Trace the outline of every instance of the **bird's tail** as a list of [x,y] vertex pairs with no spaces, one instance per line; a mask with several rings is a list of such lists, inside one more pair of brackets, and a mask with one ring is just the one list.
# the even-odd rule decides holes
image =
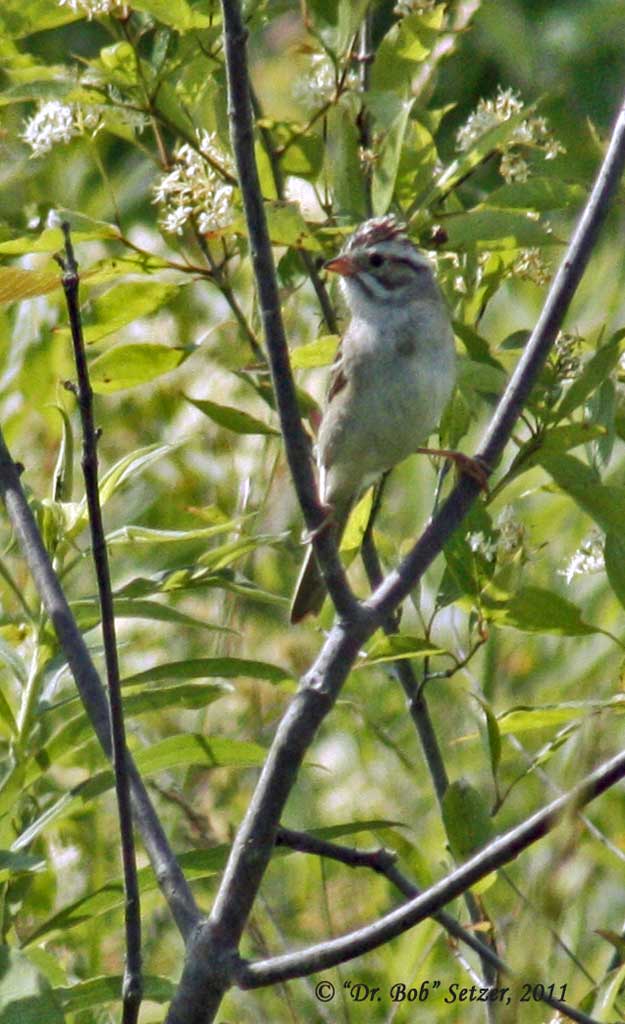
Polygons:
[[308,614],[318,614],[321,609],[326,593],[326,587],[311,544],[306,554],[295,589],[290,612],[290,622],[294,624],[299,622]]

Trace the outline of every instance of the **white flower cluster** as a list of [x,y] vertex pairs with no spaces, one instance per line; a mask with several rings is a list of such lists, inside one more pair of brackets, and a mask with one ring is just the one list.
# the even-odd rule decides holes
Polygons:
[[576,575],[586,575],[604,572],[605,566],[603,546],[604,538],[599,530],[593,530],[584,540],[577,551],[572,555],[567,566],[564,570],[559,570],[559,575],[564,575],[569,585]]
[[[522,120],[512,132],[510,137],[503,149],[500,165],[500,173],[506,182],[525,182],[530,174],[530,167],[518,150],[519,146],[531,147],[542,152],[546,160],[554,159],[558,154],[566,152],[564,147],[553,135],[545,117],[531,116]],[[470,114],[465,124],[458,130],[456,138],[456,149],[461,152],[466,152],[483,136],[492,129],[523,112],[524,104],[520,97],[511,89],[503,90],[500,85],[494,98],[480,100],[475,111]]]
[[512,506],[506,505],[502,510],[495,523],[495,527],[499,535],[495,538],[489,537],[482,531],[471,532],[467,536],[467,542],[470,548],[474,553],[479,554],[489,562],[493,562],[498,558],[502,560],[508,559],[512,556],[522,547],[524,538],[524,526],[516,517]]
[[510,275],[516,277],[531,281],[536,284],[541,286],[549,282],[551,275],[550,269],[545,262],[544,258],[539,248],[535,247],[531,247],[521,249],[510,270]]
[[579,336],[570,333],[560,332],[557,337],[554,344],[556,373],[560,380],[572,380],[578,376],[581,365],[580,351],[581,345],[581,340]]
[[313,54],[310,60],[310,65],[306,72],[295,79],[292,90],[293,98],[307,109],[311,110],[330,100],[336,91],[337,83],[336,70],[331,60],[324,52]]
[[95,135],[101,124],[101,115],[98,108],[84,108],[77,104],[65,104],[57,100],[52,100],[41,104],[36,114],[24,123],[24,129],[20,137],[31,147],[33,156],[42,156],[49,152],[55,145],[69,143],[72,138],[89,132]]
[[198,133],[198,144],[197,149],[187,143],[178,146],[173,153],[174,166],[171,171],[158,182],[154,189],[154,202],[163,206],[163,213],[160,223],[165,232],[181,235],[186,224],[192,221],[203,235],[228,227],[232,220],[232,202],[234,186],[224,181],[224,176],[234,176],[234,166],[232,160],[219,148],[215,133],[204,132]]
[[58,0],[59,6],[67,6],[76,13],[83,14],[90,20],[94,17],[111,13],[116,8],[120,6],[119,0]]

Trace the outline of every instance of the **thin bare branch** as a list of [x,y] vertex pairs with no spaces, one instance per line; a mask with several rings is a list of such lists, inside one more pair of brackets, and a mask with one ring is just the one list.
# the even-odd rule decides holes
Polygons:
[[57,259],[63,271],[62,281],[69,316],[77,377],[76,395],[81,419],[83,443],[82,464],[91,536],[91,547],[96,574],[108,688],[112,755],[119,820],[125,899],[126,956],[122,992],[122,1024],[136,1024],[143,994],[141,943],[141,913],[129,785],[125,726],[121,690],[112,587],[99,490],[97,445],[98,435],[95,427],[93,393],[89,376],[79,303],[79,274],[72,243],[69,223],[64,222],[62,226],[65,239],[65,255]]
[[[28,565],[35,585],[58,638],[75,680],[80,697],[104,752],[110,759],[111,750],[108,703],[102,684],[53,568],[22,487],[18,467],[11,458],[3,436],[0,431],[0,497],[3,501],[17,541]],[[128,757],[128,768],[134,816],[157,880],[183,938],[187,936],[199,920],[199,912],[190,889],[178,864],[133,760]]]

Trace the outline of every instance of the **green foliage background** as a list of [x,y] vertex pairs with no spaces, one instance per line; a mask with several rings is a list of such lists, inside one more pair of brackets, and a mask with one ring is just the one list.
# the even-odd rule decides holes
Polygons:
[[[211,131],[226,160],[229,150],[219,4],[152,0],[91,20],[50,0],[5,0],[0,11],[2,146],[0,204],[0,399],[4,432],[30,493],[49,549],[99,665],[101,652],[80,475],[76,404],[62,382],[72,378],[69,337],[53,254],[62,247],[57,215],[70,218],[83,277],[81,291],[94,380],[131,747],[148,778],[169,834],[206,908],[277,722],[320,643],[319,624],[287,627],[288,597],[300,562],[300,520],[285,465],[259,339],[245,228],[236,191],[231,223],[202,235],[189,220],[181,235],[161,231],[153,191],[183,142],[196,145],[195,130]],[[623,479],[623,190],[567,321],[580,365],[573,380],[553,356],[492,490],[403,613],[401,643],[374,641],[319,736],[289,804],[285,825],[337,829],[347,842],[387,844],[421,886],[437,878],[465,853],[458,806],[443,821],[402,695],[387,668],[398,650],[435,675],[425,690],[451,781],[466,779],[496,833],[518,822],[621,747],[625,490]],[[430,249],[438,227],[438,272],[455,317],[462,365],[459,395],[442,428],[443,440],[471,452],[541,307],[547,284],[524,278],[516,261],[529,246],[554,267],[596,170],[625,78],[620,1],[484,0],[411,105],[411,84],[428,62],[446,21],[464,6],[445,2],[400,21],[387,0],[373,4],[372,187],[377,213],[392,207],[410,215],[413,238]],[[18,1020],[17,992],[49,1020],[88,1024],[116,1019],[117,980],[123,964],[117,833],[110,777],[9,530],[2,521],[0,638],[0,855],[3,957],[0,1022]],[[259,126],[258,156],[303,409],[313,420],[334,348],[315,295],[296,248],[315,262],[332,254],[366,211],[366,166],[358,158],[358,84],[313,102],[293,89],[322,53],[341,83],[364,4],[338,0],[247,2]],[[623,805],[614,791],[509,866],[480,897],[503,955],[523,980],[551,983],[600,1020],[624,1016],[611,940],[623,926]],[[333,975],[339,995],[326,1014],[308,981],[227,998],[224,1021],[414,1021],[414,1007],[385,997],[392,982],[472,983],[438,925],[430,922]],[[246,938],[244,955],[260,957],[340,933],[372,920],[398,899],[385,881],[292,853],[274,858]],[[494,97],[499,86],[520,92],[527,116],[544,115],[567,150],[549,162],[531,145],[522,149],[532,171],[527,183],[505,184],[498,170],[501,153],[511,146],[514,118],[458,155],[455,134],[482,97]],[[395,565],[430,513],[436,476],[426,459],[414,458],[394,472],[375,534],[385,566]],[[146,867],[144,875],[145,964],[149,980],[141,1021],[158,1021],[180,971],[183,948]],[[26,120],[51,99],[99,113],[102,125],[36,157],[22,139]],[[562,571],[593,528],[605,546],[606,570],[567,580]],[[344,979],[382,987],[381,1003],[351,1003]],[[522,530],[506,553],[497,516],[510,504]],[[278,153],[282,177],[301,182],[285,204],[267,147]],[[496,561],[470,549],[469,533],[500,546]],[[437,998],[432,1020],[457,1021],[458,1009]],[[547,1020],[541,1004],[528,1003],[519,1020]],[[323,207],[297,206],[315,187]],[[359,595],[367,590],[357,559],[352,574]],[[462,1020],[483,1020],[482,1008],[467,1005]],[[424,657],[423,638],[442,653]]]

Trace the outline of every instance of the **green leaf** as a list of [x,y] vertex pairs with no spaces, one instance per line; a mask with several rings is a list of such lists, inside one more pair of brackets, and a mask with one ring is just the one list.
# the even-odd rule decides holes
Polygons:
[[180,285],[164,283],[156,281],[143,280],[139,281],[123,282],[112,287],[91,302],[88,321],[84,328],[84,341],[90,344],[118,330],[122,327],[140,318],[148,316],[173,300],[180,292]]
[[482,606],[486,617],[491,621],[501,626],[508,626],[527,633],[549,634],[561,636],[582,636],[596,634],[599,629],[584,622],[579,608],[554,592],[527,585],[506,600],[496,601],[486,591],[482,595]]
[[606,709],[612,706],[625,710],[623,703],[625,699],[621,694],[617,698],[606,701],[581,701],[563,702],[552,704],[531,706],[525,705],[516,705],[499,714],[497,720],[501,735],[515,734],[547,728],[554,728],[588,716],[593,712]]
[[601,484],[595,472],[572,455],[541,455],[539,462],[559,487],[573,498],[578,506],[588,514],[606,534],[612,532],[620,535],[625,521],[625,488]]
[[0,305],[8,304],[48,293],[62,286],[59,271],[31,270],[11,266],[9,267],[0,267]]
[[[64,237],[60,228],[47,228],[38,235],[23,236],[8,240],[0,243],[0,254],[7,255],[22,255],[30,253],[53,253],[62,251],[64,246]],[[72,232],[72,240],[75,246],[82,241],[89,241],[97,239],[119,239],[119,230],[113,225],[102,222],[94,222],[94,227],[89,230]],[[81,273],[81,279],[86,278],[87,274]]]
[[8,880],[10,876],[15,876],[20,874],[38,872],[45,870],[46,866],[45,858],[37,855],[24,853],[20,852],[16,853],[6,850],[0,850],[0,882],[4,883]]
[[521,210],[531,209],[541,212],[579,207],[587,197],[587,191],[580,185],[568,183],[556,178],[533,176],[524,182],[513,182],[505,184],[489,193],[487,206],[501,208],[515,208]]
[[589,396],[593,392],[601,385],[617,364],[621,353],[621,344],[625,335],[625,329],[617,332],[610,341],[599,349],[584,367],[582,371],[572,384],[553,413],[554,417],[559,420],[571,415],[573,411],[583,404]]
[[170,530],[156,529],[132,524],[119,528],[106,536],[107,545],[138,544],[136,545],[146,544],[150,546],[162,544],[178,544],[200,540],[205,540],[240,528],[245,517],[238,517],[234,519],[226,519],[214,526],[191,528],[187,530]]
[[408,92],[417,67],[429,55],[430,47],[420,38],[423,22],[421,14],[409,14],[393,25],[379,44],[371,70],[371,89],[380,91]]
[[186,400],[219,426],[239,434],[265,435],[272,436],[281,436],[279,431],[246,412],[232,407],[218,404],[206,399],[194,399],[185,395]]
[[273,683],[278,683],[295,678],[289,671],[270,663],[233,657],[222,657],[220,658],[206,658],[164,663],[147,670],[125,678],[122,685],[127,686],[143,682],[150,683],[165,681],[216,677],[223,678],[236,678],[241,677],[264,680]]
[[64,1016],[59,1003],[48,981],[22,952],[3,944],[0,948],[0,1024],[64,1024]]
[[267,753],[263,747],[255,743],[217,737],[213,738],[199,734],[185,733],[171,736],[137,752],[135,756],[138,769],[148,774],[172,769],[179,766],[224,767],[248,767],[261,765],[264,761]]
[[486,719],[487,733],[489,754],[492,774],[496,786],[497,782],[498,771],[501,759],[501,732],[497,718],[490,705],[485,699],[478,694],[473,693],[473,697],[477,700],[481,707]]
[[327,131],[324,172],[333,195],[334,207],[337,216],[357,222],[365,218],[367,206],[363,176],[359,156],[359,137],[350,112],[341,105],[330,108],[327,115]]
[[[321,245],[307,227],[297,203],[280,200],[270,200],[265,202],[264,206],[270,240],[275,245],[285,245],[317,252],[321,251]],[[246,235],[247,227],[244,219],[238,219],[234,225],[234,230]]]
[[483,846],[494,836],[494,830],[487,804],[482,794],[465,779],[459,779],[448,786],[442,800],[442,815],[451,850],[456,860],[463,860]]
[[621,529],[618,533],[614,531],[606,533],[604,549],[605,568],[609,583],[615,595],[623,608],[625,608],[625,539]]
[[49,0],[29,0],[28,4],[20,0],[4,0],[0,6],[0,36],[4,35],[17,39],[76,21],[79,17],[73,10],[50,3]]
[[[165,604],[144,599],[126,598],[114,595],[115,618],[135,618],[158,622],[164,622],[191,627],[224,632],[232,632],[228,627],[204,621]],[[99,600],[95,597],[77,600],[69,604],[81,629],[87,631],[95,627],[100,621],[100,611]]]
[[336,354],[340,339],[340,335],[325,335],[312,342],[300,346],[290,351],[290,361],[293,369],[307,369],[331,364]]
[[137,0],[133,0],[133,8],[144,11],[152,15],[158,21],[180,32],[185,32],[192,29],[210,28],[215,22],[216,12],[211,12],[210,16],[192,8],[185,0]]
[[92,387],[95,393],[106,394],[144,384],[176,368],[189,357],[193,349],[174,347],[150,343],[119,345],[103,353],[90,363],[89,371]]
[[373,212],[378,215],[385,214],[390,206],[393,196],[406,132],[410,116],[415,100],[411,98],[404,101],[398,114],[387,127],[378,150],[377,158],[374,164],[371,189]]
[[563,425],[555,427],[525,442],[519,449],[506,476],[508,481],[512,479],[536,465],[540,464],[544,456],[558,455],[576,447],[602,437],[606,432],[605,427],[589,422]]
[[523,213],[481,207],[464,213],[446,215],[441,221],[448,236],[447,247],[452,249],[475,245],[478,250],[498,248],[509,250],[519,247],[550,245],[559,244],[559,239],[545,229],[540,223]]
[[[121,999],[124,978],[120,975],[109,975],[78,982],[70,986],[61,986],[54,988],[54,995],[62,1006],[65,1013],[77,1013],[105,1003],[111,1003]],[[143,999],[159,1003],[165,1003],[171,1001],[176,989],[175,984],[167,978],[143,974],[142,978],[143,992]]]
[[401,659],[424,658],[435,655],[446,654],[445,650],[434,646],[423,638],[406,634],[393,634],[375,639],[369,646],[365,658],[355,665],[355,669],[367,668],[372,665]]
[[62,436],[53,477],[54,482],[52,498],[56,502],[71,502],[73,487],[74,441],[71,421],[65,409],[59,405],[52,405],[62,418]]
[[[225,767],[243,768],[262,765],[266,756],[266,750],[254,743],[188,733],[171,736],[147,748],[135,752],[135,760],[139,770],[148,774],[180,767],[199,766],[204,768]],[[37,836],[53,822],[84,810],[92,805],[93,801],[114,787],[114,777],[111,770],[105,770],[95,774],[89,779],[72,788],[36,818],[17,838],[12,845],[12,851],[17,852],[30,845]]]

